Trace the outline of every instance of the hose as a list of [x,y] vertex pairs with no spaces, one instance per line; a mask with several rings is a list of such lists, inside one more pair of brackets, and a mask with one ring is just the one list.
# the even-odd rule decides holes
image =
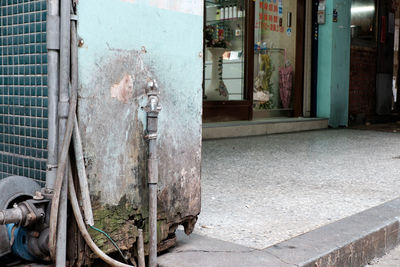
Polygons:
[[79,127],[76,115],[74,117],[73,144],[75,155],[76,165],[77,171],[77,175],[79,179],[79,184],[81,196],[82,205],[84,214],[85,222],[90,226],[94,225],[94,222],[92,209],[88,184],[85,167],[83,151],[81,138],[80,136]]
[[74,185],[72,174],[70,174],[68,178],[69,194],[70,201],[75,218],[79,229],[81,233],[87,244],[96,255],[106,263],[114,267],[131,267],[134,265],[130,265],[122,263],[113,259],[106,254],[99,248],[97,246],[92,239],[85,226],[81,212],[78,203]]

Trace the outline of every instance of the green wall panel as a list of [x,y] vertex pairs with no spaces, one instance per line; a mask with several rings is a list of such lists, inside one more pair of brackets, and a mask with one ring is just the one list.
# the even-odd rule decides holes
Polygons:
[[32,178],[40,182],[45,181],[45,174],[47,158],[48,115],[47,68],[46,27],[46,0],[0,0],[0,122],[0,179],[12,175],[20,175]]
[[[317,102],[317,116],[329,118],[329,125],[333,127],[343,126],[347,126],[348,122],[349,81],[350,73],[350,21],[351,1],[345,0],[326,0],[326,23],[319,26],[318,69]],[[337,10],[337,22],[333,22],[333,11]]]

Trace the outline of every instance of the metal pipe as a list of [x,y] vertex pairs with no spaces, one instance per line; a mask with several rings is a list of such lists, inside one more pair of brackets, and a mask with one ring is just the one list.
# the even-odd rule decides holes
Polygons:
[[[58,217],[56,245],[56,267],[66,267],[66,261],[67,239],[67,207],[68,195],[66,180],[62,186],[60,197],[60,201]],[[66,177],[70,173],[70,169],[67,168],[64,175]]]
[[157,83],[153,81],[148,84],[147,91],[148,103],[146,107],[147,115],[147,134],[145,138],[149,141],[148,162],[148,175],[149,197],[149,267],[157,267],[157,198],[158,176],[157,144],[156,143],[157,135],[158,115],[161,110],[161,106],[159,104],[159,92]]
[[[71,138],[66,135],[67,122],[69,107],[69,99],[70,67],[70,61],[71,43],[70,39],[71,35],[71,0],[61,0],[60,11],[60,71],[59,106],[59,145],[65,143],[69,143],[66,139]],[[60,203],[58,213],[57,227],[56,244],[56,267],[64,267],[66,263],[67,231],[67,202],[68,188],[67,183],[69,170],[65,170],[62,180],[60,196]],[[59,151],[62,151],[63,146],[59,146]],[[67,157],[64,162],[68,162]],[[69,144],[67,148],[63,148],[68,150]]]
[[149,183],[149,266],[152,267],[156,267],[157,265],[157,183]]
[[18,225],[23,222],[24,218],[24,214],[22,210],[18,207],[15,207],[17,208],[8,209],[1,211],[0,212],[0,225],[3,225],[13,223]]
[[[57,230],[62,230],[62,235],[66,235],[66,229],[63,227],[66,226],[66,210],[60,210],[60,198],[63,181],[66,186],[67,184],[66,179],[66,169],[68,165],[68,154],[74,123],[74,118],[76,110],[77,94],[77,88],[71,88],[71,97],[69,105],[66,106],[62,99],[68,97],[69,76],[66,81],[65,74],[61,75],[64,72],[60,70],[61,74],[60,75],[60,101],[58,109],[59,115],[59,129],[60,141],[62,137],[62,144],[59,149],[59,161],[56,180],[54,190],[51,207],[49,233],[49,245],[51,258],[56,260],[56,250],[60,251],[60,257],[64,257],[66,247],[63,248],[59,246],[56,240],[60,239],[60,242],[63,242],[64,238],[57,235]],[[60,65],[65,60],[69,65],[70,59],[65,59],[66,56],[69,57],[71,51],[62,51],[67,55],[60,58]],[[65,13],[67,13],[65,10],[69,0],[63,0],[65,6],[62,13]],[[61,224],[63,225],[61,229],[60,227],[58,218],[62,219]],[[60,264],[65,264],[62,258],[59,259]],[[77,70],[77,64],[75,64],[76,67],[72,66],[72,69]],[[64,187],[64,196],[68,189]],[[69,20],[71,19],[70,13],[68,13],[68,17]],[[65,33],[61,35],[61,39],[64,38]],[[69,34],[67,40],[71,40]],[[65,118],[68,118],[65,126]],[[59,215],[59,211],[64,215]],[[75,33],[76,36],[76,29],[73,29]],[[67,10],[71,10],[69,6]],[[67,72],[69,75],[69,67]],[[71,25],[68,20],[68,25]],[[62,16],[66,18],[65,14]],[[67,91],[67,95],[66,93],[62,91]],[[67,106],[69,109],[65,110]],[[66,49],[61,49],[61,51]]]
[[48,53],[47,51],[48,59],[48,154],[46,178],[46,183],[45,187],[47,192],[52,192],[56,178],[58,155],[58,131],[57,108],[58,102],[59,80],[59,0],[48,0],[47,13],[47,45]]
[[144,248],[143,230],[142,229],[138,229],[137,247],[138,255],[138,267],[145,267],[145,263]]

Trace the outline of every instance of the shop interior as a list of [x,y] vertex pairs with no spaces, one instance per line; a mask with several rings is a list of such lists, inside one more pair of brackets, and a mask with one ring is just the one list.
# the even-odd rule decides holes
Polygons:
[[238,0],[205,0],[204,49],[203,116],[203,122],[212,122],[246,120],[254,120],[281,117],[291,117],[301,112],[302,94],[302,47],[303,41],[298,33],[304,31],[297,26],[302,24],[298,21],[304,18],[304,9],[303,5],[298,6],[298,0],[258,0],[254,1]]

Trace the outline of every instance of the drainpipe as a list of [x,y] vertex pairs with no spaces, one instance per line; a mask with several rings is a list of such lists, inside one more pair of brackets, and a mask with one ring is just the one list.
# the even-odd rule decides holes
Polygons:
[[47,14],[47,27],[48,71],[48,146],[48,156],[46,178],[46,184],[45,186],[47,193],[51,193],[54,188],[56,177],[58,157],[58,130],[57,109],[59,85],[59,44],[60,40],[59,31],[60,22],[59,11],[59,0],[48,0]]
[[157,267],[157,197],[158,175],[157,143],[156,145],[157,137],[157,133],[158,115],[161,110],[161,106],[159,104],[159,91],[157,83],[154,81],[150,81],[147,88],[148,103],[146,107],[147,117],[147,134],[144,138],[149,142],[148,161],[148,175],[149,197],[149,267]]
[[[71,13],[71,0],[61,0],[60,11],[60,59],[59,104],[58,108],[59,120],[59,152],[62,151],[62,146],[66,130],[69,107],[69,94],[70,72],[70,51],[71,43],[70,45]],[[56,267],[64,267],[66,263],[67,228],[67,205],[68,183],[69,167],[65,169],[60,195],[60,200],[57,224],[56,255]],[[66,163],[67,167],[70,164]]]

